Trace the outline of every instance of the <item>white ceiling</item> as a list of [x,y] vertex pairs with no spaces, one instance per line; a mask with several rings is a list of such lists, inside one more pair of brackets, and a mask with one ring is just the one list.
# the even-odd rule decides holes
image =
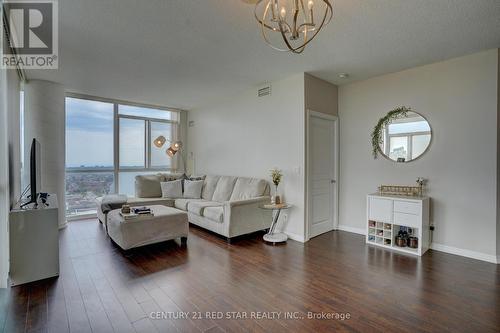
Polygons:
[[[60,0],[60,63],[59,70],[29,71],[28,77],[62,82],[68,90],[97,96],[191,109],[264,82],[283,78],[298,72],[307,72],[331,82],[341,84],[500,46],[500,0],[333,0],[335,16],[332,21],[301,55],[277,52],[267,46],[261,38],[259,28],[253,16],[253,6],[235,0]],[[340,72],[350,73],[349,79],[343,80],[337,77]]]

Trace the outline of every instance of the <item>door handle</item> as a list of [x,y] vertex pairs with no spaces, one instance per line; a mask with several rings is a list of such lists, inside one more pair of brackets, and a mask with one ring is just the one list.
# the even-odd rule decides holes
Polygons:
[[330,180],[331,184],[337,183],[336,182],[336,180],[332,180],[334,179]]

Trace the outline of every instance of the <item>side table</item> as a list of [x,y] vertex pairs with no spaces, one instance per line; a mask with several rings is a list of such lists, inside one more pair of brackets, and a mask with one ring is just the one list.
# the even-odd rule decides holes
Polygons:
[[287,204],[267,204],[259,206],[260,209],[269,210],[273,211],[273,220],[270,228],[268,233],[263,236],[264,241],[269,242],[274,244],[276,243],[287,242],[288,237],[285,233],[279,232],[274,232],[281,212],[281,210],[285,210],[291,208],[291,205]]

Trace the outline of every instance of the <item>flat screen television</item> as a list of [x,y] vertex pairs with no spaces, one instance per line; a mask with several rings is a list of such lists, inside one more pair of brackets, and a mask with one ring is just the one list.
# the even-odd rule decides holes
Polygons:
[[41,159],[41,146],[39,142],[34,138],[33,138],[31,146],[30,155],[30,193],[28,199],[30,200],[21,206],[25,206],[32,203],[37,203],[38,192],[41,186],[41,167],[40,163]]

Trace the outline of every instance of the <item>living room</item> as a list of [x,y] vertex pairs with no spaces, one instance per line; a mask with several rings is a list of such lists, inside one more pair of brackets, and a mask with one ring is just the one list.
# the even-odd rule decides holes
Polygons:
[[370,2],[338,0],[147,1],[3,1],[0,131],[0,332],[134,332],[427,331],[497,332],[499,328],[500,198],[500,4],[497,0],[416,2],[403,0]]

